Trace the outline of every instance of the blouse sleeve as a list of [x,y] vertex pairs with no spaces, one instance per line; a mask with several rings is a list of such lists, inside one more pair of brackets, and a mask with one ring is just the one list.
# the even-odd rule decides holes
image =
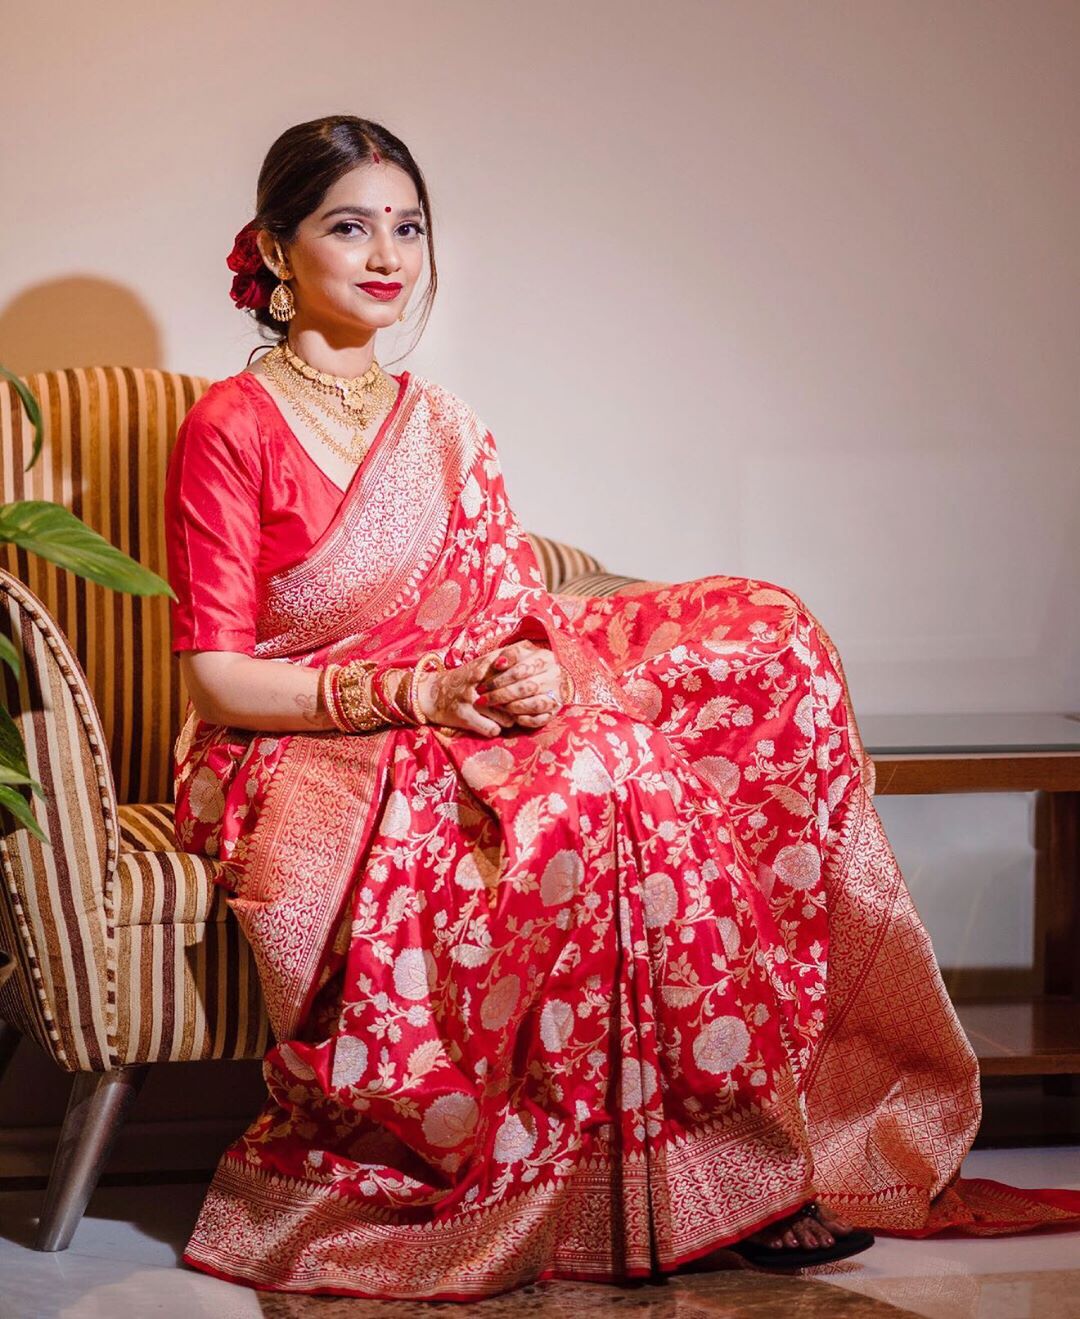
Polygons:
[[194,405],[180,426],[167,469],[164,504],[168,578],[177,600],[170,600],[173,654],[183,650],[233,651],[254,655],[256,636],[257,578],[260,546],[261,456],[257,427],[245,401],[207,394]]

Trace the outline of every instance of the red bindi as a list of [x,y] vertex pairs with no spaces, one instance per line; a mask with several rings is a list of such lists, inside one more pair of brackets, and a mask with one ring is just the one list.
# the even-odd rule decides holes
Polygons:
[[392,208],[389,206],[387,206],[384,208],[386,212],[390,212]]

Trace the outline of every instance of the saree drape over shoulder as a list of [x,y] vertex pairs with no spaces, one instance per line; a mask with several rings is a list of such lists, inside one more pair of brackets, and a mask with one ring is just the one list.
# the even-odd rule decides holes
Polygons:
[[[553,596],[507,498],[492,434],[454,394],[406,372],[396,404],[335,513],[300,561],[256,578],[248,654],[306,666],[361,656],[408,664],[435,648],[450,668],[523,636],[549,646],[576,681],[576,698],[543,728],[488,737],[429,725],[366,734],[249,732],[188,717],[176,746],[176,830],[182,846],[220,858],[232,908],[253,947],[277,1044],[266,1057],[267,1105],[222,1159],[185,1254],[188,1264],[253,1286],[394,1298],[469,1299],[547,1277],[618,1280],[658,1274],[742,1237],[816,1198],[855,1223],[894,1233],[993,1232],[1079,1220],[1080,1197],[957,1179],[980,1118],[978,1071],[872,802],[873,770],[860,742],[840,659],[825,630],[796,595],[769,582],[720,575],[675,585],[643,584],[612,598]],[[218,390],[262,390],[233,376]]]

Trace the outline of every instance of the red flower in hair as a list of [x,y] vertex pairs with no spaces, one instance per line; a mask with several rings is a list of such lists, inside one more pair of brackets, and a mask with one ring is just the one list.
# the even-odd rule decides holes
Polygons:
[[260,228],[251,222],[237,233],[232,250],[227,259],[227,266],[236,273],[255,274],[264,263],[257,242],[257,235]]
[[230,295],[237,306],[242,309],[251,309],[256,310],[269,305],[269,295],[257,276],[237,273],[234,277],[230,291]]
[[257,309],[267,306],[269,302],[269,294],[259,276],[266,268],[256,240],[260,227],[251,222],[237,233],[232,250],[227,258],[227,265],[235,274],[229,294],[237,306],[244,309]]

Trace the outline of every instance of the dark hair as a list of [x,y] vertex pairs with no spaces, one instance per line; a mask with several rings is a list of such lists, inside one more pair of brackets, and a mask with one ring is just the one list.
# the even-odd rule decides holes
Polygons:
[[[426,326],[438,285],[429,197],[423,174],[405,144],[377,122],[348,115],[332,115],[293,126],[282,133],[268,150],[258,177],[255,217],[251,223],[287,243],[294,241],[300,222],[317,208],[334,183],[353,168],[371,161],[372,151],[404,170],[414,182],[426,227],[430,275],[422,304],[423,310],[417,341]],[[273,318],[266,306],[251,311],[262,328],[272,333],[263,336],[277,342],[285,336],[288,325]],[[256,276],[268,296],[279,281],[264,264]]]

